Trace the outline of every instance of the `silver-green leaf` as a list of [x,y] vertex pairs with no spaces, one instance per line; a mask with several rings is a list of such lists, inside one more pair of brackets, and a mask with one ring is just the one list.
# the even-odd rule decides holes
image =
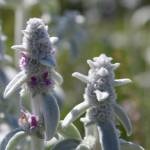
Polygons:
[[6,98],[11,95],[14,91],[18,89],[18,87],[20,87],[27,79],[27,73],[26,75],[25,71],[22,71],[16,75],[13,80],[11,80],[9,84],[6,86],[3,97]]
[[66,138],[64,139],[68,138],[72,138],[81,140],[81,136],[79,131],[74,124],[70,124],[67,128],[62,128],[61,123],[62,125],[62,121],[60,121],[57,131],[57,132],[63,136],[63,138]]
[[60,113],[58,105],[56,101],[55,97],[51,96],[53,95],[42,94],[42,98],[43,98],[41,101],[41,111],[43,116],[45,129],[45,137],[47,141],[49,140],[55,135],[57,128],[60,117]]
[[65,140],[64,140],[60,142],[53,148],[51,149],[54,150],[75,150],[76,148],[80,143],[80,141],[76,139],[67,139]]
[[61,75],[53,69],[52,68],[51,74],[52,72],[52,77],[54,80],[56,84],[61,85],[63,81],[63,79]]
[[63,126],[64,128],[68,126],[70,124],[85,112],[89,107],[89,106],[88,102],[85,101],[81,103],[74,107],[67,115],[64,120],[62,124],[62,128]]
[[143,150],[145,149],[141,146],[137,144],[123,140],[124,139],[120,139],[121,150]]
[[115,127],[112,122],[108,121],[104,122],[97,122],[98,134],[99,132],[100,139],[99,137],[102,149],[103,150],[120,150],[120,147],[118,138]]
[[117,105],[119,104],[114,104],[113,107],[114,111],[118,118],[121,122],[125,129],[126,129],[127,135],[131,135],[132,133],[132,125],[130,119],[129,120],[128,116],[121,106]]
[[18,128],[14,130],[8,134],[6,136],[1,143],[0,148],[0,150],[9,150],[13,147],[18,143],[18,139],[19,140],[26,136],[26,133],[22,130],[24,129]]

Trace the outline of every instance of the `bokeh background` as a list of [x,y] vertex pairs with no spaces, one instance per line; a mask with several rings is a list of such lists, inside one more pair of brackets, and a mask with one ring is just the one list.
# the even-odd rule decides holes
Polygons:
[[[21,30],[25,29],[26,23],[27,20],[32,17],[41,17],[49,27],[49,34],[52,36],[58,36],[59,40],[56,45],[57,49],[56,57],[57,61],[57,69],[64,78],[64,82],[62,86],[60,99],[61,107],[61,117],[62,119],[75,104],[80,103],[83,99],[83,94],[85,85],[78,80],[72,77],[71,74],[76,71],[87,74],[89,68],[86,62],[87,59],[90,59],[103,53],[114,58],[113,62],[120,62],[121,64],[120,68],[116,71],[116,78],[122,78],[127,77],[133,80],[132,84],[116,88],[116,90],[118,97],[117,101],[124,107],[132,121],[134,131],[132,136],[127,137],[122,125],[118,125],[121,131],[121,136],[128,140],[131,140],[143,146],[146,150],[150,149],[150,66],[150,0],[0,0],[0,141],[6,133],[17,126],[17,118],[19,114],[19,97],[17,92],[13,96],[8,99],[4,100],[2,96],[3,91],[6,85],[18,71],[19,69],[17,61],[19,56],[10,47],[15,44],[20,44],[22,40],[22,35]],[[84,135],[83,124],[78,120],[74,122],[80,130],[83,137]],[[29,100],[26,97],[23,102],[28,107]]]

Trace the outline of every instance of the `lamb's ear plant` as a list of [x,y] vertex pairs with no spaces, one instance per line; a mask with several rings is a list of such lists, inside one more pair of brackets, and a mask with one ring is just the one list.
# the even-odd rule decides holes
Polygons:
[[21,45],[15,45],[11,47],[20,52],[21,55],[19,64],[21,70],[10,82],[6,87],[4,93],[4,98],[11,96],[11,94],[21,88],[20,96],[23,96],[26,92],[30,95],[31,99],[30,98],[31,104],[31,109],[32,113],[25,111],[21,117],[21,124],[20,129],[14,131],[7,136],[2,143],[0,150],[6,150],[13,138],[20,136],[24,133],[31,136],[32,143],[33,147],[32,149],[40,150],[44,149],[44,140],[48,141],[52,139],[56,132],[60,116],[60,111],[56,99],[53,94],[54,88],[56,84],[60,85],[63,80],[61,76],[55,69],[56,63],[54,55],[55,52],[53,48],[53,43],[58,39],[55,37],[49,37],[47,26],[43,22],[41,19],[35,18],[31,18],[27,23],[26,29],[22,30],[23,34],[23,40]]
[[82,149],[89,150],[124,150],[128,149],[135,150],[145,150],[138,145],[120,139],[120,134],[116,126],[116,118],[120,121],[124,127],[126,131],[128,136],[132,134],[132,126],[130,121],[126,113],[120,105],[116,103],[117,98],[114,87],[124,85],[129,83],[132,81],[129,79],[115,79],[114,71],[119,67],[119,63],[111,64],[112,58],[108,57],[104,54],[102,54],[98,57],[93,58],[93,60],[87,60],[88,65],[90,66],[90,71],[89,69],[88,75],[84,75],[78,72],[73,73],[72,75],[80,80],[86,84],[84,95],[84,101],[73,108],[65,118],[62,124],[62,127],[65,128],[71,123],[81,116],[82,114],[86,112],[85,118],[79,119],[84,123],[85,131],[85,137],[76,148],[76,150],[84,150]]

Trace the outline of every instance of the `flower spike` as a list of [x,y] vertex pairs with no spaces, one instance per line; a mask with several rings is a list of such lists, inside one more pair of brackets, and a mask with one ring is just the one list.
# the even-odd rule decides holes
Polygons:
[[[84,101],[73,108],[68,114],[65,118],[62,124],[62,127],[66,127],[75,120],[82,114],[86,111],[86,113],[85,117],[80,119],[84,124],[85,130],[86,130],[84,139],[88,138],[90,135],[94,137],[95,137],[95,133],[98,133],[97,137],[97,141],[95,141],[92,145],[92,149],[113,150],[119,150],[125,147],[121,144],[120,139],[116,125],[116,120],[115,118],[117,117],[123,125],[128,135],[132,134],[132,127],[131,122],[126,114],[121,107],[117,104],[116,99],[117,99],[114,87],[117,86],[126,84],[131,82],[131,80],[129,79],[115,79],[115,77],[114,70],[118,68],[120,64],[118,63],[113,64],[111,63],[112,59],[111,57],[107,57],[104,53],[98,57],[93,58],[93,62],[92,60],[87,60],[88,65],[89,63],[90,68],[87,76],[77,72],[73,73],[72,75],[84,82],[86,83],[86,86],[84,94]],[[85,142],[80,142],[82,143],[77,147],[87,149],[87,147],[81,144]],[[95,143],[98,143],[98,148],[94,148]],[[132,147],[136,147],[135,145]],[[93,128],[90,127],[92,126]]]
[[[21,88],[21,96],[27,91],[30,93],[32,114],[28,113],[29,112],[24,112],[19,121],[21,126],[28,135],[35,135],[31,138],[34,143],[34,136],[41,139],[36,139],[35,141],[39,141],[41,140],[44,144],[44,137],[48,141],[56,134],[58,123],[60,119],[60,111],[55,96],[57,96],[55,89],[56,84],[60,85],[63,81],[62,76],[55,70],[56,62],[54,54],[54,45],[58,39],[57,37],[49,37],[48,30],[44,23],[41,19],[37,18],[31,18],[27,23],[25,30],[22,30],[23,34],[23,40],[22,44],[12,46],[12,48],[17,50],[21,50],[21,56],[19,61],[19,65],[21,70],[7,86],[4,92],[4,96],[5,98],[11,95],[16,89]],[[41,142],[38,144],[42,146]]]

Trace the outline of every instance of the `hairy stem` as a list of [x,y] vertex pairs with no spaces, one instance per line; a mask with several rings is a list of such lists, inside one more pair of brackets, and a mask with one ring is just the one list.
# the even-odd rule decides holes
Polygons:
[[[96,150],[101,150],[101,146],[100,145],[98,131],[96,125],[97,124],[93,124],[85,125],[84,123],[85,137],[90,136],[96,137],[96,141],[94,147],[92,147]],[[86,113],[86,118],[88,118],[88,113]]]
[[[31,101],[32,113],[39,116],[40,114],[40,100],[41,96],[39,95],[35,95],[37,96],[32,97]],[[34,136],[31,137],[32,146],[32,150],[44,150],[44,139],[40,139]]]

